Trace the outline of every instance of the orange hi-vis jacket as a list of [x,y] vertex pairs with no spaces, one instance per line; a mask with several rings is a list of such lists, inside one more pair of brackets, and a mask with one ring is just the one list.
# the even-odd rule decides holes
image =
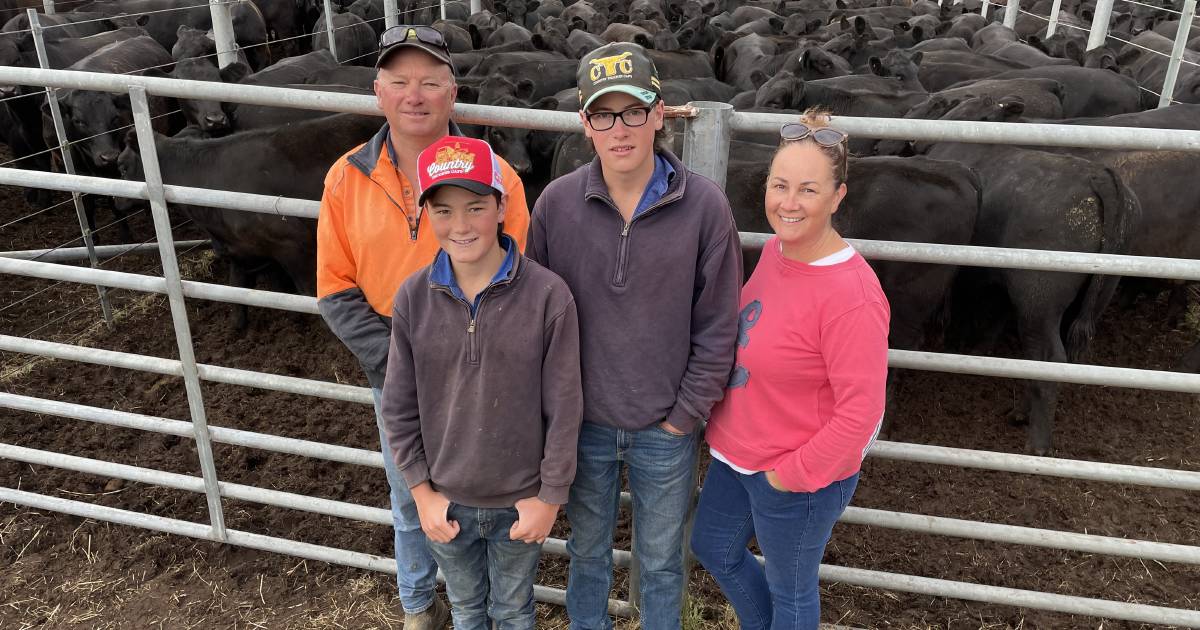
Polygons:
[[[410,275],[431,263],[440,246],[417,202],[418,191],[393,164],[387,145],[389,127],[386,123],[371,140],[345,154],[330,168],[324,183],[317,232],[317,293],[319,310],[330,328],[359,359],[372,386],[381,388],[386,367],[392,303],[398,288]],[[508,163],[499,158],[507,195],[504,228],[523,252],[530,220],[522,181]],[[453,122],[448,130],[453,136],[462,134]]]

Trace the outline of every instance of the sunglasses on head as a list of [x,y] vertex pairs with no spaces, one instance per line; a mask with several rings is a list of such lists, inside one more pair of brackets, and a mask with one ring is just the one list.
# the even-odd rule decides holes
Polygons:
[[448,51],[448,45],[442,33],[433,27],[418,25],[398,25],[385,30],[380,37],[380,45],[381,49],[397,44],[406,42],[411,38],[415,38],[420,42]]
[[822,146],[831,147],[839,145],[847,140],[847,134],[838,130],[826,127],[813,129],[803,123],[796,122],[783,124],[780,130],[781,138],[785,141],[798,141],[803,140],[811,136],[816,143]]

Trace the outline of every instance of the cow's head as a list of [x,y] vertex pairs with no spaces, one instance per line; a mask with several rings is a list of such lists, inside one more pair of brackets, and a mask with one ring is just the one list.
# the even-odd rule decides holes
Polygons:
[[[133,123],[128,94],[103,93],[80,90],[64,90],[58,94],[59,106],[68,137],[75,142],[92,167],[101,172],[114,169],[123,146],[123,131]],[[49,115],[49,102],[43,104],[43,114]]]

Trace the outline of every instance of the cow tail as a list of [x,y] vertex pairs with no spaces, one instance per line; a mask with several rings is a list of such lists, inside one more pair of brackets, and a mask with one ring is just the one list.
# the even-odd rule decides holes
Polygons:
[[[1109,254],[1125,254],[1129,251],[1132,228],[1140,213],[1140,206],[1136,198],[1113,169],[1105,167],[1102,173],[1092,174],[1090,181],[1092,189],[1099,199],[1102,213],[1102,238],[1100,253]],[[1099,318],[1114,293],[1120,279],[1119,275],[1091,275],[1084,290],[1077,313],[1068,330],[1066,349],[1069,361],[1077,362],[1087,349],[1094,334]]]

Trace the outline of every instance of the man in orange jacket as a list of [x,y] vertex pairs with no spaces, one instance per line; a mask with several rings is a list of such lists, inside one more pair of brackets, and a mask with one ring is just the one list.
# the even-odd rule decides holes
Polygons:
[[[361,363],[375,398],[376,420],[379,425],[379,402],[387,362],[392,304],[396,292],[407,276],[429,264],[440,247],[416,198],[417,158],[421,151],[446,135],[463,135],[450,119],[457,92],[450,53],[442,34],[431,27],[401,25],[386,30],[381,37],[374,90],[387,122],[371,140],[340,158],[326,175],[318,223],[317,281],[319,311],[331,329]],[[436,571],[409,489],[396,469],[390,453],[383,454],[394,524],[398,590],[405,612],[405,630],[442,628],[448,621],[448,607],[435,595]],[[521,180],[508,164],[500,159],[507,199],[504,229],[523,251],[530,217]]]

